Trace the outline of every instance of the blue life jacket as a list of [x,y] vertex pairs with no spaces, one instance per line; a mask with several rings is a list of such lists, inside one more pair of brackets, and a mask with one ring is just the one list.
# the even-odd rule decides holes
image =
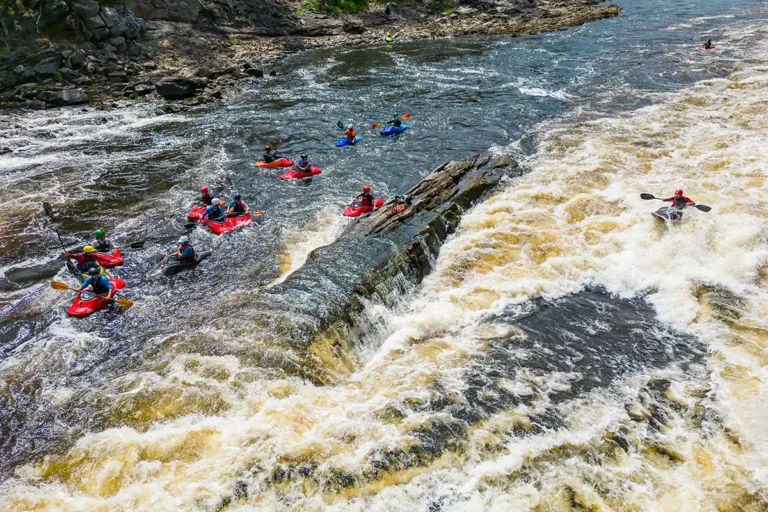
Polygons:
[[216,206],[210,205],[201,217],[202,220],[216,221],[225,218],[225,213],[220,206]]
[[103,295],[107,293],[111,290],[111,285],[108,279],[104,275],[100,275],[95,279],[89,276],[83,284],[82,287],[84,289],[90,285],[92,286],[93,293],[97,295]]

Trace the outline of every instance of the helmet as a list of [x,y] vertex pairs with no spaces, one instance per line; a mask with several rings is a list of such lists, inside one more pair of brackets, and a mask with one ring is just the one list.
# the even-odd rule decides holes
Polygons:
[[216,206],[220,204],[220,199],[216,198],[215,197],[212,201],[212,205]]
[[363,186],[363,189],[362,190],[367,193],[371,191],[371,187],[369,186]]
[[187,236],[181,236],[178,241],[179,244],[184,244],[189,243],[189,237]]
[[683,190],[681,189],[677,189],[674,194],[676,196],[682,196],[683,194]]
[[233,195],[233,199],[236,200],[240,200],[241,198],[241,194],[239,193],[234,193]]
[[207,193],[209,190],[207,186],[203,186],[202,188],[201,186],[200,192],[203,193]]
[[351,130],[353,129],[353,125],[351,124],[350,123],[347,127],[347,129]]
[[266,147],[265,145],[265,150],[268,151],[272,150],[271,149],[271,148],[268,144]]
[[93,252],[95,252],[95,250],[92,246],[88,245],[87,245],[83,247],[83,252],[89,254]]
[[99,229],[94,232],[94,235],[98,238],[106,236],[106,231],[102,229]]
[[308,159],[308,156],[306,154],[302,154],[301,157],[301,159],[306,160]]
[[399,115],[396,111],[393,115],[393,117],[399,117]]
[[99,267],[95,267],[93,266],[89,268],[87,272],[89,276],[97,276],[101,273],[101,269]]

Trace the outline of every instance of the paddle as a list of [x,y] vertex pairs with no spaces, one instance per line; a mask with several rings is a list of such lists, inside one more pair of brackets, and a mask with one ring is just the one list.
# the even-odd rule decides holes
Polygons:
[[[43,207],[44,211],[50,220],[51,226],[57,236],[59,242],[61,246],[65,253],[69,253],[65,247],[58,231],[53,223],[53,209],[51,205],[47,202],[43,202]],[[67,257],[67,268],[71,273],[75,274],[77,273],[76,269],[74,265],[69,257]]]
[[[409,113],[407,113],[401,116],[401,120],[407,120],[411,118],[411,114]],[[381,127],[383,123],[373,123],[370,128],[377,129]]]
[[[68,290],[77,292],[79,294],[83,292],[78,289],[70,288],[66,283],[54,281],[50,283],[52,288],[58,290]],[[134,303],[128,299],[120,298],[114,298],[109,300],[110,303],[114,302],[125,308],[130,308]]]
[[338,128],[342,130],[346,130],[345,129],[340,119],[339,121],[338,119],[337,124]]
[[[708,205],[695,204],[694,207],[699,210],[704,212],[708,212],[711,211],[711,207],[707,206]],[[655,199],[664,201],[660,198],[657,198],[651,194],[647,193],[641,193],[641,198],[645,200],[651,200]]]

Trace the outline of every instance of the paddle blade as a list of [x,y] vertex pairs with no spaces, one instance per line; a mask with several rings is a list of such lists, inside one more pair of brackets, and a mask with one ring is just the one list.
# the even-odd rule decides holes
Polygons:
[[337,125],[340,129],[344,130],[344,127],[340,119],[338,122],[337,120]]
[[53,289],[60,290],[68,290],[70,289],[68,285],[66,284],[67,283],[54,281],[50,283],[50,284]]
[[404,120],[407,120],[411,118],[411,114],[409,113],[407,113],[400,117]]
[[695,204],[695,208],[699,209],[700,211],[707,212],[711,211],[711,207],[704,205],[697,204],[696,206]]
[[48,217],[53,217],[53,210],[51,205],[47,202],[43,202],[43,207],[45,212]]
[[264,212],[262,211],[252,211],[251,213],[256,216],[260,216],[264,215]]
[[117,298],[113,300],[119,305],[125,308],[129,308],[134,305],[133,301],[128,300],[128,299],[121,298]]
[[139,249],[144,247],[146,241],[139,241],[137,242],[131,243],[129,247],[133,249]]
[[381,123],[373,123],[371,126],[372,129],[379,129],[377,128],[381,127]]
[[642,199],[646,200],[657,199],[651,194],[645,193],[641,193],[640,195]]

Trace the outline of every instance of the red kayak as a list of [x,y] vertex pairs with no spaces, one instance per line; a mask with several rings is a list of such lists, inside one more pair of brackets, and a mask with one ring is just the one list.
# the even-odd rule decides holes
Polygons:
[[[95,312],[103,309],[108,306],[111,302],[106,300],[104,296],[95,296],[89,292],[80,292],[76,297],[67,312],[68,315],[79,318],[83,318]],[[109,279],[110,284],[117,290],[124,288],[126,282],[121,279]],[[86,300],[82,299],[81,295],[86,295]],[[117,295],[117,291],[113,294],[113,298]]]
[[190,211],[187,215],[187,219],[190,221],[199,221],[201,216],[206,211],[206,206],[197,204]]
[[343,211],[343,215],[347,217],[357,217],[363,214],[369,213],[375,209],[380,207],[385,203],[381,198],[375,198],[373,206],[363,205],[359,202],[354,202]]
[[276,160],[272,162],[268,163],[264,161],[259,161],[254,164],[254,168],[276,168],[289,167],[294,165],[294,161],[283,158],[282,159]]
[[711,49],[715,49],[716,47],[717,46],[713,45],[709,48],[707,48],[703,45],[701,45],[696,48],[698,49],[705,49],[709,50]]
[[102,267],[107,268],[111,268],[122,264],[123,260],[122,256],[118,249],[116,249],[110,254],[99,253],[94,255],[96,260]]
[[309,178],[310,177],[321,173],[322,171],[319,167],[310,167],[310,172],[301,172],[295,169],[291,169],[279,177],[283,180],[289,181],[292,180]]
[[203,224],[215,234],[219,235],[232,232],[240,228],[251,224],[251,213],[247,213],[243,215],[235,217],[228,217],[222,221],[203,221]]

